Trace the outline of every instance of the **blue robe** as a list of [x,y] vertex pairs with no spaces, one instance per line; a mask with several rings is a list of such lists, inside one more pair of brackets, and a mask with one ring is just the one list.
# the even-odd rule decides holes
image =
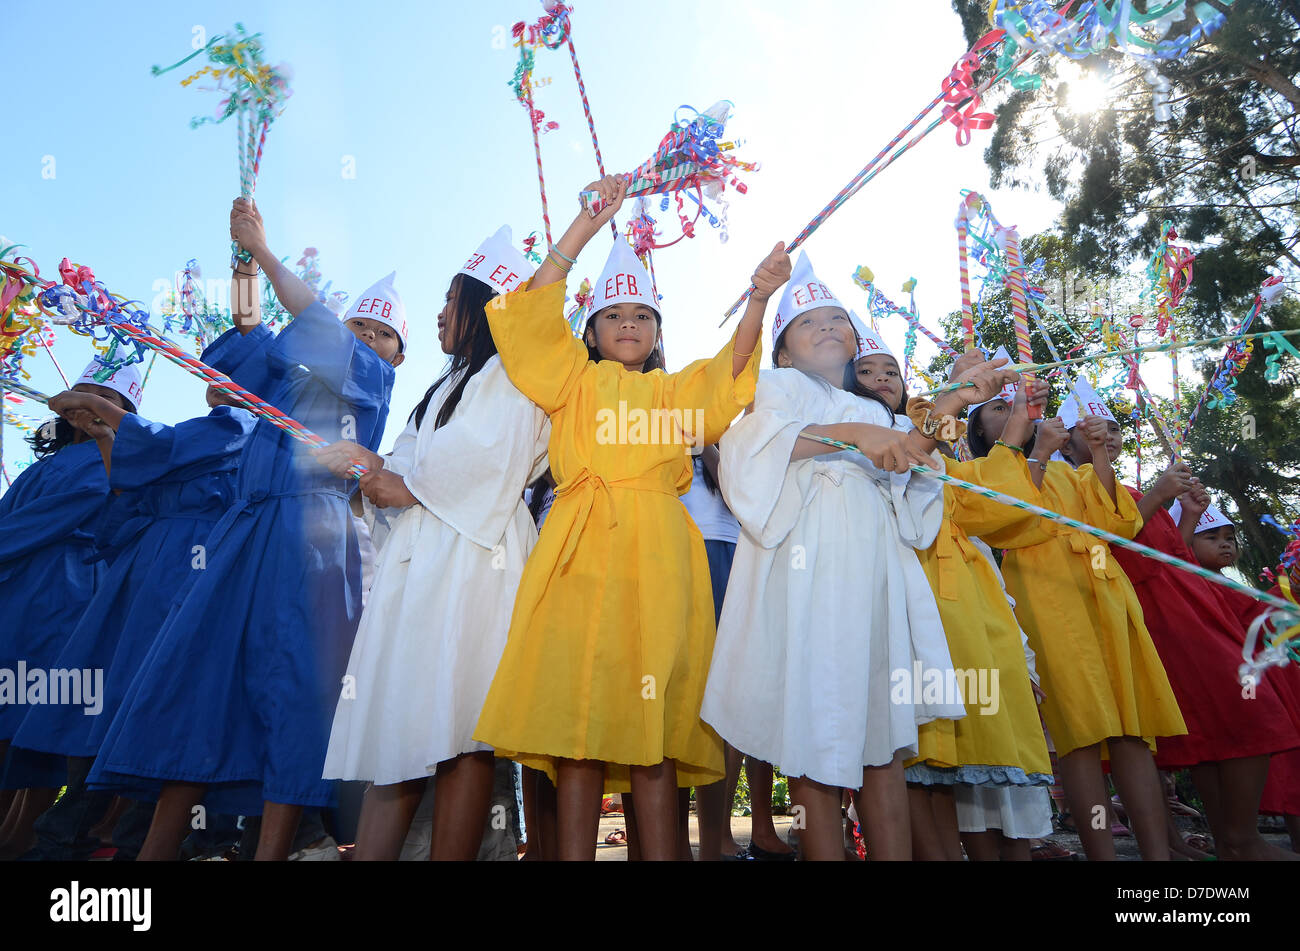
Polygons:
[[173,594],[184,589],[194,571],[205,570],[206,551],[195,553],[194,546],[205,546],[213,526],[234,501],[237,459],[256,424],[256,417],[242,409],[220,406],[207,415],[170,427],[129,414],[121,422],[112,449],[110,487],[123,493],[111,501],[97,540],[97,556],[108,560],[108,572],[54,664],[60,668],[102,671],[102,687],[93,716],[73,705],[32,707],[14,737],[13,746],[74,757],[94,756],[122,699],[166,618]]
[[0,499],[0,740],[12,739],[23,718],[32,707],[16,702],[20,697],[7,691],[21,686],[15,683],[18,661],[24,661],[28,670],[54,668],[56,659],[89,602],[103,574],[103,565],[86,563],[93,550],[96,524],[109,498],[109,482],[98,447],[93,440],[74,445],[68,445],[24,470]]
[[[264,800],[310,806],[330,805],[334,787],[321,778],[333,711],[362,607],[359,546],[347,500],[356,482],[333,477],[310,457],[303,445],[267,422],[259,421],[243,450],[238,466],[237,499],[209,535],[206,570],[198,572],[173,608],[107,732],[89,779],[89,786],[114,789],[133,798],[154,798],[162,780],[207,784],[206,806],[214,812],[259,815]],[[375,450],[384,433],[394,368],[358,340],[322,305],[312,304],[277,337],[261,326],[244,336],[228,331],[205,351],[203,359],[330,442],[346,438]]]

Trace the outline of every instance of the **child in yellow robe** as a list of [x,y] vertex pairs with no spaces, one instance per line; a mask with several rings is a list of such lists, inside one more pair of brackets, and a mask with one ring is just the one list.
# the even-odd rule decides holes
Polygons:
[[[918,727],[918,756],[906,763],[915,858],[960,861],[963,855],[953,788],[956,783],[1024,788],[1051,785],[1052,771],[1018,625],[994,567],[977,543],[1012,548],[1042,543],[1049,539],[1042,518],[948,484],[944,489],[944,517],[934,545],[917,554],[935,593],[954,668],[964,674],[966,717],[959,720],[937,719]],[[949,475],[1039,503],[1023,453],[999,444],[984,458],[945,461]],[[1033,393],[1010,383],[997,398],[1011,405],[1011,419],[1016,432],[1033,433],[1027,412],[1029,398],[1044,404],[1047,386],[1039,383]],[[966,360],[983,359],[976,350],[956,362],[953,372],[959,375]],[[1023,840],[1023,859],[1029,859],[1028,840]],[[994,358],[1007,358],[1002,350]]]
[[556,783],[558,858],[593,860],[603,786],[633,791],[644,858],[677,858],[677,787],[712,783],[725,777],[721,740],[698,716],[716,634],[704,541],[677,498],[689,488],[692,470],[691,443],[713,444],[754,397],[758,364],[757,347],[767,300],[790,276],[790,260],[779,243],[758,267],[748,307],[732,338],[713,359],[696,361],[673,375],[659,369],[660,312],[649,276],[620,238],[596,287],[583,341],[575,338],[563,315],[565,274],[577,256],[622,204],[627,186],[614,176],[588,187],[601,193],[607,206],[594,218],[581,211],[529,284],[489,305],[487,315],[510,381],[551,416],[549,460],[556,481],[555,502],[522,577],[505,649],[474,736],[528,767],[545,770]]
[[[1089,860],[1107,860],[1116,857],[1106,810],[1109,797],[1101,767],[1102,756],[1108,756],[1116,786],[1129,814],[1144,860],[1165,860],[1169,858],[1164,798],[1152,754],[1157,736],[1185,735],[1186,727],[1133,588],[1106,543],[1083,532],[1053,523],[1046,543],[1009,551],[1003,565],[1008,591],[1017,603],[1016,614],[1036,654],[1043,692],[1042,714],[1056,746],[1060,774],[1071,812]],[[1116,492],[1113,463],[1123,447],[1117,422],[1085,381],[1080,381],[1058,417],[1040,424],[1030,460],[1030,473],[1040,488],[1044,507],[1129,539],[1135,537],[1143,521],[1129,492]],[[1050,459],[1058,448],[1069,453],[1069,461]]]

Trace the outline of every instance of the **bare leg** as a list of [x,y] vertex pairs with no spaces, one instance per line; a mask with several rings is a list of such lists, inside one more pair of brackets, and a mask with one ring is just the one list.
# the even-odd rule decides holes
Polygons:
[[907,785],[905,781],[903,764],[907,756],[906,751],[899,750],[891,763],[880,767],[864,767],[861,795],[856,800],[860,823],[869,859],[873,861],[910,861],[912,857]]
[[1002,861],[1031,861],[1031,839],[1017,839],[1000,836],[1001,854]]
[[678,800],[675,761],[664,760],[653,767],[630,766],[631,784],[636,804],[638,834],[642,857],[648,861],[677,861],[681,856],[678,817]]
[[424,793],[427,780],[418,779],[387,785],[372,785],[366,790],[358,823],[357,840],[353,856],[353,861],[397,861],[413,818]]
[[720,850],[721,855],[735,855],[740,851],[740,847],[733,837],[731,827],[732,812],[740,771],[745,758],[743,753],[728,744],[724,744],[724,750],[726,769],[725,790],[723,799],[724,813]]
[[729,804],[725,803],[727,784],[725,779],[706,786],[696,787],[696,798],[699,833],[699,861],[721,861],[723,847],[724,831],[729,825],[730,813]]
[[636,814],[635,797],[629,792],[621,794],[625,821],[625,835],[629,862],[637,862],[642,860],[642,856]]
[[1108,812],[1106,806],[1109,801],[1109,795],[1100,764],[1100,747],[1094,745],[1076,750],[1057,758],[1057,774],[1065,791],[1066,801],[1086,855],[1090,861],[1111,861],[1115,859],[1115,847],[1109,828]]
[[1207,808],[1219,858],[1225,860],[1257,861],[1278,860],[1300,861],[1300,854],[1272,846],[1259,835],[1257,826],[1258,806],[1267,777],[1268,756],[1259,756],[1225,760],[1193,767],[1192,776],[1201,789],[1201,776],[1211,768],[1217,773],[1219,800],[1217,804],[1218,824],[1206,801]]
[[682,861],[691,862],[695,860],[694,854],[690,843],[689,828],[690,800],[690,787],[679,787],[677,795],[678,839],[678,858]]
[[168,782],[163,785],[148,834],[137,857],[137,861],[175,861],[179,859],[180,846],[189,831],[194,809],[202,799],[206,788],[203,784]]
[[11,823],[3,844],[0,848],[0,860],[9,860],[17,857],[28,851],[36,845],[37,839],[33,826],[37,819],[53,805],[58,796],[59,790],[54,788],[29,788],[22,791],[22,795],[11,808]]
[[113,796],[108,808],[100,822],[89,830],[89,835],[93,838],[100,840],[105,846],[111,846],[113,831],[118,821],[130,805],[129,801],[118,796]]
[[1290,837],[1290,843],[1292,851],[1300,853],[1300,816],[1287,814],[1283,818]]
[[751,802],[751,841],[760,848],[769,852],[788,854],[791,850],[776,833],[772,810],[773,766],[768,763],[746,755],[745,763]]
[[478,855],[491,804],[495,767],[495,756],[490,750],[463,754],[438,764],[434,779],[435,785],[431,861],[473,861]]
[[557,763],[556,813],[557,817],[557,859],[564,861],[594,861],[604,778],[604,763],[599,761],[560,759]]
[[806,861],[845,861],[841,822],[841,791],[838,787],[828,786],[803,777],[790,779],[791,798],[796,808],[796,822],[802,820],[799,836],[801,858]]
[[967,832],[961,833],[960,838],[969,860],[973,862],[998,861],[1002,860],[1002,842],[1005,841],[998,830],[990,830],[982,832]]
[[290,853],[294,839],[297,833],[303,810],[302,805],[278,803],[265,801],[260,828],[255,861],[285,861]]
[[1168,805],[1150,749],[1140,737],[1112,737],[1107,739],[1113,778],[1119,795],[1125,806],[1131,828],[1136,838],[1144,861],[1169,861],[1169,852],[1167,823]]

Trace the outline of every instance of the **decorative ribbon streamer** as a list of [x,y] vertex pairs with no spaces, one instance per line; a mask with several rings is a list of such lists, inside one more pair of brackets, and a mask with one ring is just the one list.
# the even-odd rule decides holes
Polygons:
[[[1110,357],[1120,357],[1130,354],[1158,352],[1167,352],[1171,350],[1210,346],[1231,340],[1244,341],[1267,337],[1274,335],[1286,337],[1300,334],[1300,328],[1288,330],[1270,331],[1242,336],[1226,335],[1196,340],[1182,340],[1111,351],[1042,364],[1016,364],[1002,368],[1020,373],[1035,373],[1060,367],[1095,362]],[[969,382],[954,384],[916,395],[930,396],[973,385]]]

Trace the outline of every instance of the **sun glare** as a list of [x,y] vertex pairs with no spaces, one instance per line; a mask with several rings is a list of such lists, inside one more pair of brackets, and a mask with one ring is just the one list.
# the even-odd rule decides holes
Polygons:
[[1086,73],[1068,84],[1068,106],[1071,111],[1080,115],[1091,113],[1105,106],[1108,100],[1110,91],[1105,80],[1094,74]]

